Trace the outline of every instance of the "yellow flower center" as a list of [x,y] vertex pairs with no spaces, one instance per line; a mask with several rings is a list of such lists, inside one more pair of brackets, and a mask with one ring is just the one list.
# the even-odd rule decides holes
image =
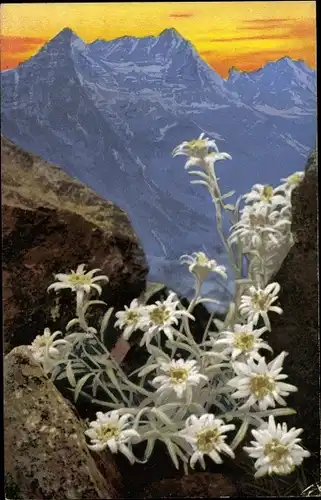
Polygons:
[[251,376],[250,385],[250,390],[253,395],[258,399],[262,399],[273,391],[275,387],[275,383],[268,375],[264,374],[259,374],[252,377]]
[[200,265],[206,265],[209,261],[209,260],[206,255],[202,252],[199,252],[196,256],[196,263]]
[[268,456],[271,464],[277,466],[282,459],[284,459],[289,453],[289,451],[287,447],[281,444],[279,440],[275,439],[273,439],[265,446],[264,450],[264,454]]
[[154,324],[159,325],[164,325],[166,321],[170,318],[170,312],[165,305],[161,305],[156,308],[150,312],[150,318]]
[[88,276],[74,273],[74,274],[69,275],[68,279],[72,285],[84,285],[89,284],[91,283],[91,279]]
[[135,311],[127,311],[126,314],[126,323],[131,324],[136,324],[139,320],[141,316],[139,312]]
[[171,368],[170,371],[170,376],[174,384],[180,384],[184,382],[188,379],[188,374],[189,376],[188,370],[185,368]]
[[219,442],[220,438],[220,434],[219,430],[215,427],[214,428],[201,431],[196,434],[197,440],[197,446],[200,451],[206,453],[212,451],[216,444]]
[[117,438],[120,434],[120,431],[118,426],[114,424],[105,424],[98,430],[97,431],[97,435],[99,439],[103,441],[107,441],[113,438]]
[[264,292],[260,291],[256,292],[254,292],[252,296],[252,303],[253,307],[257,310],[263,311],[268,309],[270,299]]
[[208,148],[206,144],[206,141],[201,139],[196,139],[189,142],[188,143],[189,153],[190,151],[191,156],[205,156],[208,152]]
[[268,203],[270,203],[273,196],[273,187],[269,185],[265,185],[263,189],[263,191],[261,197],[262,201],[264,201]]
[[297,185],[301,182],[301,178],[300,174],[296,173],[295,173],[291,175],[287,178],[287,183],[292,186],[296,186]]
[[235,334],[233,343],[235,348],[241,349],[243,351],[247,351],[252,349],[253,348],[254,340],[254,334],[244,332],[239,334]]

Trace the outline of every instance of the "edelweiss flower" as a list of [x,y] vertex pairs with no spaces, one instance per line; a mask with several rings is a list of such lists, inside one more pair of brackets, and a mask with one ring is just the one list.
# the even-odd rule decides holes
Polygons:
[[185,310],[176,310],[179,302],[175,293],[171,292],[165,301],[156,301],[155,304],[145,307],[147,314],[146,322],[143,328],[145,331],[144,335],[140,343],[141,346],[145,344],[148,345],[153,337],[158,333],[163,331],[169,340],[173,340],[173,334],[172,325],[178,323],[178,318],[185,316],[191,319],[195,319],[192,315]]
[[268,285],[263,289],[259,287],[250,286],[249,295],[241,295],[239,312],[255,325],[256,325],[260,316],[263,318],[265,325],[269,331],[271,331],[271,327],[267,312],[272,311],[282,315],[282,310],[280,307],[271,305],[278,299],[278,294],[280,290],[280,285],[275,282]]
[[59,359],[62,354],[62,348],[66,348],[69,347],[69,343],[65,339],[55,340],[57,336],[62,335],[61,331],[56,331],[52,335],[49,328],[45,328],[43,335],[39,335],[35,338],[30,346],[33,358],[42,365],[46,372],[50,371],[51,366],[53,361]]
[[[230,228],[231,234],[228,239],[230,243],[236,242],[239,238],[243,245],[245,252],[258,247],[261,243],[262,238],[266,236],[266,239],[278,244],[284,233],[291,224],[291,220],[281,211],[271,209],[268,204],[256,203],[253,205],[246,205],[241,211],[241,217],[239,221]],[[286,209],[288,208],[286,204]]]
[[246,402],[239,407],[240,410],[247,409],[253,405],[258,404],[260,410],[265,411],[269,407],[275,407],[275,401],[282,406],[286,406],[286,403],[282,396],[286,397],[291,392],[297,391],[296,386],[282,382],[282,380],[286,379],[288,375],[281,374],[283,361],[287,353],[283,352],[268,364],[262,356],[257,364],[253,358],[249,358],[246,363],[236,362],[233,363],[233,368],[237,376],[228,381],[228,385],[237,389],[232,395],[233,398],[239,399],[248,398]]
[[255,184],[252,188],[251,192],[245,195],[244,198],[245,203],[258,203],[267,204],[271,207],[275,207],[279,205],[287,205],[289,202],[288,198],[283,195],[281,191],[280,187],[274,188],[269,185]]
[[133,441],[137,443],[140,437],[137,431],[128,428],[130,424],[128,420],[132,418],[132,414],[125,414],[120,416],[118,410],[114,410],[106,413],[96,412],[97,420],[90,422],[90,428],[84,432],[91,440],[91,444],[87,446],[94,451],[101,451],[107,447],[109,448],[112,453],[116,453],[119,451],[125,455],[132,464],[135,462],[135,458],[131,450],[126,445]]
[[208,381],[208,377],[199,373],[199,369],[196,365],[196,361],[193,360],[189,361],[184,361],[183,359],[173,360],[169,363],[164,362],[160,362],[160,370],[166,374],[155,377],[152,381],[152,385],[156,386],[160,385],[156,392],[159,393],[165,393],[174,391],[179,398],[181,398],[185,392],[190,391],[193,386],[197,386],[203,381]]
[[107,276],[102,275],[94,277],[92,276],[101,269],[94,269],[86,273],[84,269],[86,264],[82,264],[77,267],[76,271],[72,270],[70,274],[59,273],[55,275],[55,279],[59,281],[50,285],[47,290],[51,290],[52,289],[56,291],[65,288],[69,288],[73,291],[78,292],[85,292],[89,294],[92,288],[96,290],[100,295],[102,291],[101,287],[95,283],[98,281],[109,281]]
[[299,185],[303,179],[305,175],[305,171],[298,171],[285,178],[281,178],[281,181],[285,182],[279,187],[281,187],[290,195],[293,189]]
[[201,283],[205,279],[210,272],[215,272],[227,280],[226,267],[222,265],[218,265],[215,259],[210,260],[204,252],[195,252],[191,255],[184,255],[180,257],[181,263],[189,265],[189,271],[195,275]]
[[115,326],[123,329],[123,336],[127,341],[133,332],[138,329],[142,328],[146,323],[146,308],[140,305],[137,299],[131,300],[130,307],[125,306],[125,310],[117,312],[115,316],[119,319],[115,322]]
[[293,427],[288,432],[286,423],[276,424],[273,416],[269,416],[269,423],[256,430],[252,430],[252,434],[257,441],[251,441],[252,447],[245,447],[243,448],[251,457],[256,459],[255,466],[257,470],[254,477],[258,478],[268,474],[270,475],[274,473],[280,475],[284,475],[292,473],[296,466],[300,466],[305,457],[309,457],[310,453],[298,444],[301,440],[298,436],[304,429],[297,429]]
[[205,468],[204,455],[208,455],[215,463],[219,464],[223,463],[219,453],[224,452],[233,458],[235,456],[232,450],[225,442],[226,437],[225,432],[235,429],[235,425],[231,424],[225,425],[224,421],[216,418],[211,414],[205,414],[198,418],[194,415],[192,415],[186,420],[185,427],[180,433],[181,438],[182,437],[192,446],[193,452],[190,459],[190,464],[193,469],[195,464],[199,460],[203,468]]
[[[173,157],[180,155],[184,155],[189,157],[189,159],[185,165],[185,169],[187,169],[193,165],[203,167],[205,166],[204,161],[206,162],[213,163],[218,160],[225,159],[231,159],[230,155],[226,153],[220,153],[218,149],[215,141],[210,139],[206,138],[203,132],[198,139],[191,140],[190,142],[185,141],[175,148],[173,152]],[[215,152],[209,154],[209,148],[214,148]]]
[[246,325],[236,324],[234,326],[233,331],[224,331],[220,332],[220,335],[224,335],[224,337],[216,341],[214,345],[220,344],[228,346],[226,352],[231,353],[231,359],[235,360],[238,356],[242,355],[246,358],[260,359],[262,357],[257,353],[261,349],[272,350],[270,346],[259,337],[267,330],[266,326],[253,331],[253,322],[249,321]]

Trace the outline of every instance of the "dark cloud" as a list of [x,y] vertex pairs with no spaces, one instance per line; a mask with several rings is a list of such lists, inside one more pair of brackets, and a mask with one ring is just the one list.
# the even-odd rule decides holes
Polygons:
[[187,13],[182,12],[180,13],[173,13],[169,14],[169,17],[172,18],[189,18],[194,16],[194,14],[192,13],[185,12]]

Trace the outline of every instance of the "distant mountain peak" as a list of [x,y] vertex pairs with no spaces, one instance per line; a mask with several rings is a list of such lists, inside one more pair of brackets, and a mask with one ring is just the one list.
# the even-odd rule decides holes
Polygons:
[[56,40],[63,41],[70,41],[75,38],[78,39],[79,39],[78,35],[69,27],[65,27],[56,35],[48,42],[52,42]]
[[159,37],[163,37],[164,36],[178,39],[182,39],[183,38],[181,34],[174,28],[165,28],[159,35]]

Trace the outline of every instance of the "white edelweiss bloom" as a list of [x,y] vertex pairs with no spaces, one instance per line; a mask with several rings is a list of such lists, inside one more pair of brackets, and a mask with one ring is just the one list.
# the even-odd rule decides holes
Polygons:
[[133,418],[131,414],[123,414],[121,417],[117,409],[106,413],[96,412],[97,420],[90,422],[90,428],[84,432],[90,438],[91,444],[87,446],[94,451],[101,451],[107,447],[109,448],[112,453],[116,453],[119,451],[125,455],[132,464],[136,461],[132,451],[126,446],[132,442],[137,443],[140,437],[139,433],[133,429],[130,429],[130,424],[129,420]]
[[246,363],[239,362],[235,361],[232,366],[237,376],[228,381],[228,385],[238,390],[232,394],[232,398],[241,399],[248,398],[246,402],[239,407],[240,410],[249,408],[253,405],[257,404],[260,410],[263,411],[270,407],[275,407],[275,401],[282,406],[286,406],[286,401],[282,398],[287,396],[291,392],[297,391],[296,386],[282,382],[288,375],[281,374],[283,361],[287,353],[282,352],[273,360],[267,364],[264,357],[261,357],[257,364],[253,358],[249,358]]
[[[241,241],[245,251],[258,247],[261,243],[263,236],[267,240],[271,240],[273,243],[278,244],[280,239],[291,224],[290,218],[286,216],[285,212],[271,209],[268,204],[260,202],[252,205],[246,205],[241,211],[241,217],[239,221],[230,228],[231,234],[227,240],[231,243]],[[288,210],[288,206],[286,205],[286,209]]]
[[226,437],[225,433],[235,429],[235,424],[225,424],[223,420],[217,418],[212,414],[205,414],[198,418],[194,415],[192,415],[186,420],[185,427],[179,434],[182,437],[190,444],[193,450],[190,460],[190,466],[194,469],[195,463],[199,460],[203,468],[205,468],[204,455],[208,455],[215,463],[220,464],[223,462],[219,454],[223,452],[233,458],[235,457],[234,453],[230,447],[225,442]]
[[137,299],[133,299],[131,302],[129,307],[125,306],[125,309],[116,313],[117,321],[115,322],[115,326],[123,329],[123,336],[127,341],[134,331],[143,327],[146,323],[147,315],[145,306],[140,305]]
[[[204,132],[198,137],[200,138],[189,141],[185,141],[178,146],[173,150],[173,157],[180,155],[188,156],[189,158],[185,165],[185,170],[194,165],[201,167],[207,168],[207,164],[212,164],[219,160],[226,159],[232,159],[228,153],[219,152],[215,140],[211,140],[205,137]],[[216,152],[209,153],[209,148],[213,148]]]
[[292,428],[288,431],[286,423],[276,424],[273,416],[271,414],[269,421],[256,430],[251,430],[252,434],[256,441],[251,441],[252,447],[242,447],[251,457],[256,459],[255,466],[257,470],[254,477],[258,478],[268,474],[286,475],[292,473],[296,466],[302,465],[303,459],[310,456],[309,451],[305,450],[298,443],[302,440],[297,436],[302,433],[303,429]]
[[141,346],[145,344],[148,345],[153,337],[160,332],[164,332],[168,339],[172,341],[173,339],[173,330],[172,326],[177,324],[180,317],[185,316],[193,320],[196,318],[184,309],[176,310],[179,302],[175,293],[171,292],[165,301],[158,301],[154,304],[149,306],[144,306],[147,314],[143,329],[145,332],[140,343]]
[[52,289],[56,291],[65,288],[69,288],[73,291],[77,292],[82,292],[90,293],[91,289],[95,289],[100,295],[102,291],[101,286],[95,282],[102,281],[109,281],[108,277],[104,275],[100,275],[95,277],[92,276],[101,269],[94,269],[86,273],[85,270],[85,264],[82,264],[77,267],[76,271],[72,271],[68,274],[59,273],[55,275],[55,279],[59,281],[52,284],[47,288],[47,292]]
[[173,360],[168,363],[161,361],[159,367],[164,374],[157,376],[152,380],[152,384],[157,387],[160,386],[156,392],[164,394],[165,393],[174,391],[179,398],[182,398],[185,392],[192,390],[192,387],[198,386],[203,381],[208,381],[208,377],[199,373],[199,368],[195,360],[190,360],[184,361],[182,358],[177,360]]
[[275,207],[279,205],[288,205],[289,201],[287,197],[283,194],[281,189],[279,186],[275,188],[269,185],[255,184],[252,188],[251,192],[243,196],[245,203],[255,203],[259,202],[260,203],[267,204],[271,207]]
[[56,331],[52,335],[49,328],[45,328],[43,335],[38,335],[33,341],[30,346],[31,351],[32,355],[36,362],[40,363],[42,365],[46,372],[50,371],[51,366],[55,360],[58,360],[62,355],[65,349],[69,349],[69,342],[64,339],[56,340],[56,337],[62,335],[62,331]]
[[276,281],[268,285],[263,289],[259,287],[250,286],[249,291],[249,295],[246,294],[241,296],[239,310],[240,314],[245,317],[255,325],[257,324],[260,316],[262,317],[265,325],[270,332],[271,330],[270,321],[268,317],[268,312],[272,311],[278,314],[282,314],[282,310],[279,306],[272,305],[278,298],[278,294],[280,290],[280,286]]
[[284,189],[288,195],[290,195],[293,189],[299,185],[303,179],[305,175],[305,171],[298,171],[285,178],[281,178],[281,180],[284,184],[280,185],[279,187]]
[[211,140],[205,137],[205,133],[201,133],[198,139],[194,139],[190,141],[185,141],[176,147],[173,151],[173,157],[180,155],[190,156],[190,158],[201,159],[208,155],[209,148],[214,148],[216,152],[219,152],[215,140]]
[[218,274],[225,279],[227,279],[226,267],[223,265],[218,265],[216,260],[208,258],[204,252],[195,252],[190,255],[182,255],[180,258],[181,264],[189,264],[189,271],[195,275],[201,282],[205,279],[210,272],[213,272]]
[[231,359],[234,360],[241,355],[246,359],[251,357],[255,359],[259,359],[262,357],[257,353],[261,349],[265,349],[273,352],[270,346],[259,337],[267,330],[266,326],[259,329],[253,329],[253,322],[250,321],[246,325],[235,324],[232,331],[224,331],[220,332],[221,338],[215,342],[215,345],[220,344],[227,346],[227,350],[231,355]]

